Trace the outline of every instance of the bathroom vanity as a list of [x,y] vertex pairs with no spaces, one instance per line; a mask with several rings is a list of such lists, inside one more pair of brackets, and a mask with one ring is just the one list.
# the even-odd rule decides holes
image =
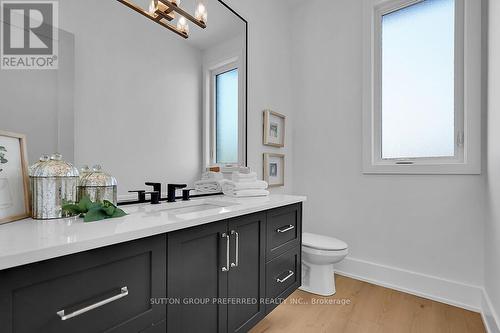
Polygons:
[[1,331],[8,333],[56,332],[246,332],[301,285],[301,224],[303,196],[273,195],[266,198],[230,199],[224,196],[158,205],[135,205],[124,208],[130,214],[123,218],[87,223],[75,218],[46,221],[25,220],[0,227],[0,315]]

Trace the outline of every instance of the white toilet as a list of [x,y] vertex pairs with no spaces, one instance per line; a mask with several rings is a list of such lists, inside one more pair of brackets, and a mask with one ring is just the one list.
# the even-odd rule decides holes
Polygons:
[[309,233],[303,233],[302,238],[302,286],[299,288],[304,291],[323,296],[330,296],[336,293],[334,275],[334,269],[333,264],[337,263],[344,259],[348,253],[348,245],[344,242],[335,238]]

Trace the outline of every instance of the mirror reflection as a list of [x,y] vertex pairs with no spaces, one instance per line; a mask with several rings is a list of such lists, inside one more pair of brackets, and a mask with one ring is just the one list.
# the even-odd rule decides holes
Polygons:
[[[245,164],[246,62],[246,23],[219,0],[203,0],[207,10],[205,30],[189,21],[189,37],[186,39],[145,17],[116,0],[67,0],[59,2],[57,27],[58,69],[29,69],[1,70],[0,75],[0,129],[27,135],[29,165],[34,164],[42,154],[62,153],[64,159],[78,167],[100,165],[118,180],[118,200],[130,199],[129,190],[144,189],[144,182],[193,183],[207,166],[217,164]],[[188,13],[197,14],[199,2],[192,0],[183,0],[180,7]],[[151,1],[137,0],[134,4],[148,11]],[[23,31],[13,18],[9,23],[13,31]],[[171,23],[177,27],[182,17],[177,14]]]

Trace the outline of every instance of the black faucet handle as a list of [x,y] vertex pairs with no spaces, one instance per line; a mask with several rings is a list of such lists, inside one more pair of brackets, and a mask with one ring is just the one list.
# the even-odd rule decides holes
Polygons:
[[189,201],[190,199],[190,191],[194,190],[192,189],[183,189],[182,194],[182,200],[185,201]]
[[160,192],[154,191],[150,192],[146,192],[145,194],[149,194],[151,198],[151,204],[156,205],[156,204],[160,204]]
[[144,190],[136,190],[132,191],[127,191],[130,193],[137,193],[138,195],[138,201],[140,202],[144,202],[146,201],[145,197],[146,191]]
[[161,191],[162,185],[161,183],[151,182],[146,182],[145,185],[147,186],[151,186],[153,187],[153,191],[155,192],[159,192],[161,197]]
[[168,186],[174,188],[178,189],[182,189],[187,187],[187,184],[168,184]]
[[175,202],[176,200],[176,189],[182,189],[187,187],[187,184],[168,184],[167,189],[167,202]]

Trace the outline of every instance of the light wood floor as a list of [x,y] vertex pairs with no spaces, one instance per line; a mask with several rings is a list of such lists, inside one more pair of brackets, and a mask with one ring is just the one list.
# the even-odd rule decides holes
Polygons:
[[[288,298],[286,303],[278,307],[253,329],[250,333],[291,333],[342,332],[397,333],[414,332],[422,333],[447,332],[451,333],[474,332],[486,332],[480,314],[418,297],[356,280],[336,275],[337,294],[331,297],[319,297],[298,290]],[[337,302],[350,300],[350,304],[342,305],[338,304],[324,305],[311,303],[319,300]],[[294,300],[309,304],[291,304]]]

